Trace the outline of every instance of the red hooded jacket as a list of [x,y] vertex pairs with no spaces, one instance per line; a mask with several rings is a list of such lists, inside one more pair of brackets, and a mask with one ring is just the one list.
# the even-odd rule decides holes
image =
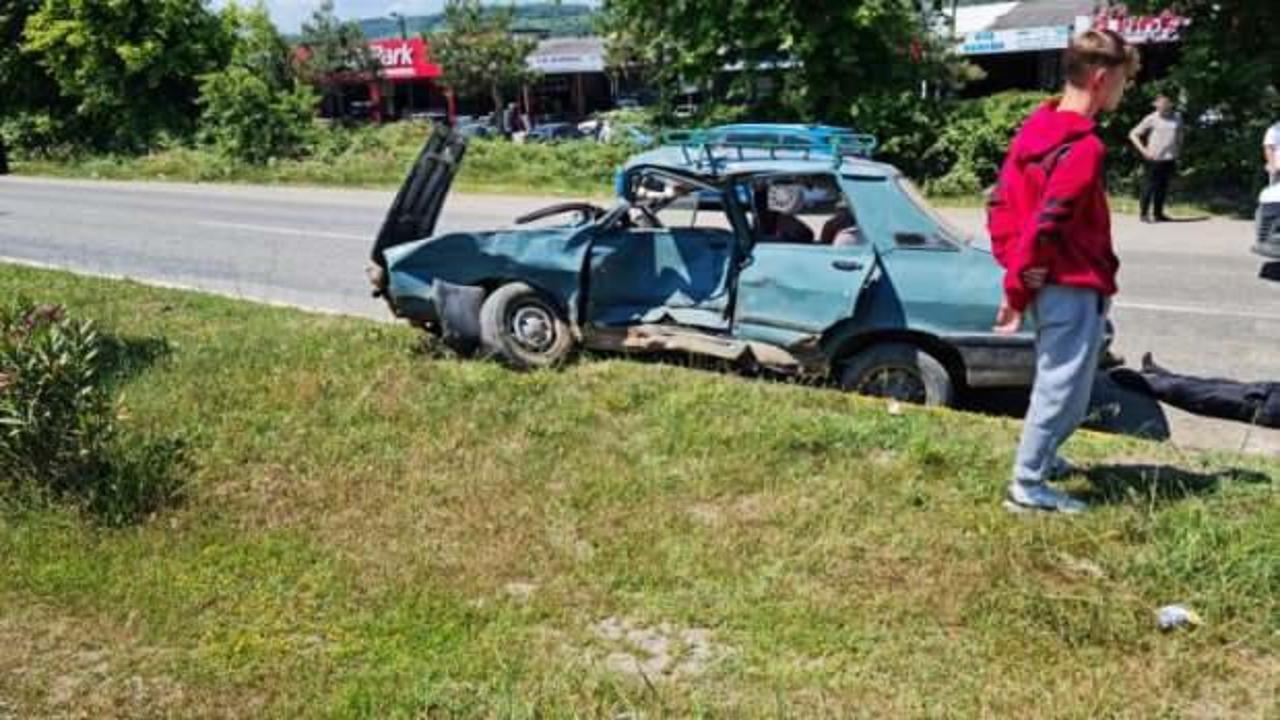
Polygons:
[[1016,310],[1024,311],[1035,293],[1022,283],[1022,272],[1033,267],[1048,267],[1048,283],[1096,290],[1105,296],[1115,295],[1119,263],[1112,246],[1109,209],[1104,180],[1105,147],[1094,133],[1095,123],[1081,114],[1057,110],[1057,100],[1049,100],[1031,115],[1013,140],[988,207],[988,227],[995,256],[1006,271],[1004,287],[1009,304]]

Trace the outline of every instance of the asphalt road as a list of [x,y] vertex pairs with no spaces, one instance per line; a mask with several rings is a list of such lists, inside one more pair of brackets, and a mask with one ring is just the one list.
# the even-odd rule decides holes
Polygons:
[[[0,177],[0,258],[201,289],[235,296],[386,319],[385,307],[371,298],[363,272],[371,242],[391,198],[391,192],[264,187],[102,182]],[[1253,223],[1218,218],[1145,226],[1132,218],[1116,216],[1115,233],[1122,262],[1121,291],[1114,309],[1118,350],[1134,362],[1147,350],[1168,367],[1193,374],[1280,381],[1280,263],[1269,266],[1248,252]],[[1197,418],[1170,409],[1175,442],[1188,446],[1280,454],[1280,432]],[[507,224],[517,215],[556,201],[544,198],[453,195],[446,206],[440,229],[477,229]],[[977,228],[983,221],[979,210],[952,210],[945,213],[962,226]]]

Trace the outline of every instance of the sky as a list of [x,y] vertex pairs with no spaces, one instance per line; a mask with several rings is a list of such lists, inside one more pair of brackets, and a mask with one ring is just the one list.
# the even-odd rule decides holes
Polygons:
[[[408,16],[432,14],[441,10],[444,5],[444,0],[335,0],[335,8],[338,15],[345,19],[355,19],[386,16],[394,11]],[[266,4],[275,23],[283,32],[295,32],[299,30],[301,22],[319,5],[319,0],[266,0]],[[571,0],[572,2],[598,6],[600,0]],[[224,6],[228,0],[213,0],[213,6],[218,7]],[[526,4],[532,0],[515,0],[517,4]]]

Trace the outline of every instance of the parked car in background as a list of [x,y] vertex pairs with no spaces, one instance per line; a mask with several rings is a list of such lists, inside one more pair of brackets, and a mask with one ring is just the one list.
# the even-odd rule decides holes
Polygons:
[[1280,259],[1280,183],[1275,183],[1263,190],[1259,197],[1256,218],[1256,242],[1252,249],[1256,254],[1271,259]]
[[487,122],[483,121],[471,121],[467,122],[460,122],[456,125],[456,129],[459,134],[469,139],[474,138],[492,138],[500,135],[497,129]]
[[582,138],[583,134],[574,124],[566,122],[555,122],[538,125],[525,135],[525,142],[537,142],[544,143],[578,139]]
[[[432,136],[396,199],[373,247],[370,278],[395,315],[440,336],[459,352],[494,356],[517,368],[551,367],[567,360],[577,348],[634,353],[677,352],[707,356],[746,367],[826,381],[850,391],[933,405],[951,405],[961,388],[1028,387],[1034,372],[1033,335],[1028,331],[1010,337],[994,334],[991,325],[1001,298],[1001,271],[990,253],[940,217],[893,166],[841,154],[780,156],[751,146],[683,148],[701,162],[632,162],[622,175],[622,197],[611,210],[586,202],[560,203],[515,219],[515,229],[435,234],[436,221],[466,149],[466,139],[443,130]],[[698,199],[714,194],[717,207],[709,212]]]

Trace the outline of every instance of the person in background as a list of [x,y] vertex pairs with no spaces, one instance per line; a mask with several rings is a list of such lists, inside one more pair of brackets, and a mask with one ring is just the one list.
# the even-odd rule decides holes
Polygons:
[[1265,167],[1270,184],[1280,183],[1280,122],[1276,122],[1265,132],[1263,144]]
[[1164,211],[1169,185],[1174,175],[1184,133],[1183,121],[1168,96],[1161,94],[1154,99],[1154,110],[1129,132],[1129,139],[1144,158],[1146,172],[1140,199],[1141,218],[1143,222],[1164,222],[1169,221]]
[[1137,51],[1113,30],[1088,30],[1074,36],[1063,57],[1067,82],[1061,97],[1049,100],[1031,115],[1014,138],[989,203],[988,225],[995,255],[1005,270],[1004,295],[993,330],[1002,335],[1020,331],[1024,311],[1034,315],[1036,368],[1032,391],[1004,505],[1012,511],[1034,510],[1073,513],[1088,509],[1084,503],[1046,484],[1071,473],[1074,468],[1057,454],[1083,420],[1088,408],[1100,354],[1110,297],[1115,294],[1119,261],[1114,254],[1104,168],[1106,149],[1096,132],[1095,117],[1116,110],[1138,66]]

